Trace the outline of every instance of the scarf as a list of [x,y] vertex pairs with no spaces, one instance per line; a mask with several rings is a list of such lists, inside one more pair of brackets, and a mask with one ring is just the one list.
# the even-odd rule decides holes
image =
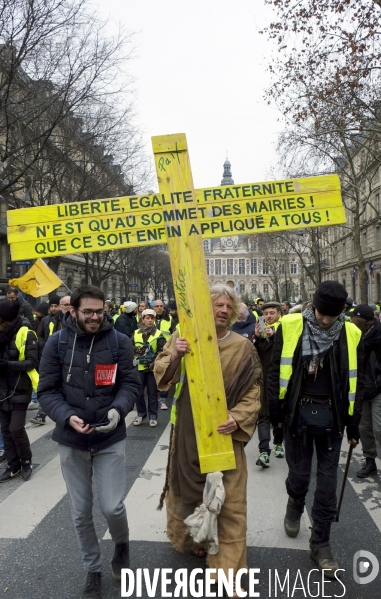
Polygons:
[[304,317],[306,326],[304,327],[302,339],[302,353],[303,361],[314,360],[318,358],[320,362],[324,356],[336,340],[339,338],[341,330],[344,324],[344,315],[340,314],[338,319],[326,330],[320,328],[316,320],[315,313],[311,306],[302,312]]
[[139,330],[138,332],[142,334],[144,343],[146,343],[150,336],[155,334],[156,330],[156,326],[155,325],[149,326],[145,325],[141,322],[139,325]]

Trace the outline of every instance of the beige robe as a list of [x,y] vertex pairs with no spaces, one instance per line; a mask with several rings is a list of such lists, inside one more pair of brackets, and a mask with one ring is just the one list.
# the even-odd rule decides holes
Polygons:
[[[247,468],[244,446],[253,436],[260,407],[260,400],[262,379],[260,363],[254,346],[245,338],[232,331],[225,339],[218,341],[223,377],[226,390],[237,375],[243,362],[248,363],[255,373],[253,380],[243,395],[238,393],[239,401],[228,410],[238,424],[238,429],[232,434],[236,465],[234,470],[224,471],[223,483],[226,491],[226,498],[218,518],[219,552],[214,555],[208,555],[207,563],[210,568],[222,568],[228,576],[228,568],[233,568],[235,573],[241,568],[246,568],[246,514]],[[195,546],[192,538],[188,535],[186,526],[183,521],[201,503],[205,477],[200,473],[193,422],[191,415],[190,399],[188,386],[185,381],[181,395],[177,402],[177,418],[169,456],[168,491],[166,496],[167,518],[167,534],[173,546],[181,552]],[[169,365],[171,356],[175,349],[175,341],[178,336],[177,330],[168,341],[163,351],[156,359],[154,371],[158,389],[167,390],[179,380],[180,368],[169,383],[163,385],[161,381]],[[239,390],[240,382],[238,378],[234,386]]]

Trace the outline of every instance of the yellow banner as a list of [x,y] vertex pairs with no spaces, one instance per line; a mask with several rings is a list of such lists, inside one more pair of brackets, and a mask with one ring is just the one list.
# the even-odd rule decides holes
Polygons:
[[53,291],[62,285],[62,282],[56,274],[47,266],[43,260],[38,259],[35,263],[22,277],[9,280],[9,285],[18,287],[22,291],[34,297],[39,297],[47,294]]
[[8,241],[11,245],[12,260],[60,255],[79,252],[87,252],[155,244],[167,242],[167,238],[181,236],[181,224],[187,224],[189,235],[201,235],[206,238],[270,232],[346,223],[346,218],[341,198],[339,180],[336,174],[295,180],[233,186],[196,190],[197,205],[192,204],[192,191],[187,191],[82,202],[8,211]]

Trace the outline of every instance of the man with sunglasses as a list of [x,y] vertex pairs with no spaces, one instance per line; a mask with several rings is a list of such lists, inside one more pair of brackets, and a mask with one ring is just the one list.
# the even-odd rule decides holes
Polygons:
[[100,508],[107,521],[115,549],[111,564],[113,578],[120,580],[122,568],[129,568],[128,524],[124,502],[126,482],[125,477],[125,440],[126,434],[125,417],[132,409],[137,398],[140,384],[139,377],[133,365],[133,350],[130,338],[114,330],[112,317],[104,313],[104,295],[101,289],[91,286],[83,286],[74,291],[70,299],[70,311],[63,317],[63,329],[49,337],[44,349],[41,361],[38,399],[44,410],[57,423],[52,437],[58,444],[62,470],[70,500],[73,521],[87,578],[81,599],[99,599],[101,591],[101,570],[102,560],[92,515],[92,478],[94,474]]

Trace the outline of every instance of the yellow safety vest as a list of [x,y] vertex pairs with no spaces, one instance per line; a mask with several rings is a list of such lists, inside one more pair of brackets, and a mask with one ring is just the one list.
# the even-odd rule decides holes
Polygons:
[[52,320],[49,324],[48,329],[49,327],[49,336],[51,336],[53,334],[54,330],[54,323]]
[[[303,330],[303,317],[301,313],[286,315],[282,320],[283,345],[280,364],[279,387],[280,387],[279,398],[284,399],[293,370],[292,366],[294,354],[300,337]],[[348,395],[349,405],[348,415],[353,415],[355,398],[357,386],[357,347],[361,338],[361,331],[352,323],[348,322],[344,322],[347,341],[349,373],[349,391]]]
[[[162,334],[161,330],[156,329],[155,334],[150,336],[147,341],[151,346],[156,355],[157,347],[157,340]],[[140,331],[135,331],[133,337],[134,345],[144,345],[143,335]],[[147,370],[147,366],[139,364],[138,365],[138,370]],[[137,354],[135,359],[139,360],[139,356]]]
[[[266,326],[272,327],[275,333],[277,331],[277,329],[281,323],[281,318],[278,318],[280,319],[276,322],[272,324],[267,324],[266,322]],[[262,333],[261,337],[266,339],[267,335],[266,333]]]
[[156,322],[156,325],[165,337],[168,338],[171,334],[170,330],[172,323],[172,318],[169,314],[169,320],[166,320],[162,319],[158,322]]
[[[16,337],[15,342],[16,347],[19,353],[19,361],[25,361],[25,348],[27,340],[28,333],[30,330],[27,326],[22,326],[17,333]],[[39,379],[39,375],[36,369],[32,369],[27,372],[32,384],[33,391],[36,392],[37,390]],[[37,338],[36,332],[32,331],[36,337]]]

